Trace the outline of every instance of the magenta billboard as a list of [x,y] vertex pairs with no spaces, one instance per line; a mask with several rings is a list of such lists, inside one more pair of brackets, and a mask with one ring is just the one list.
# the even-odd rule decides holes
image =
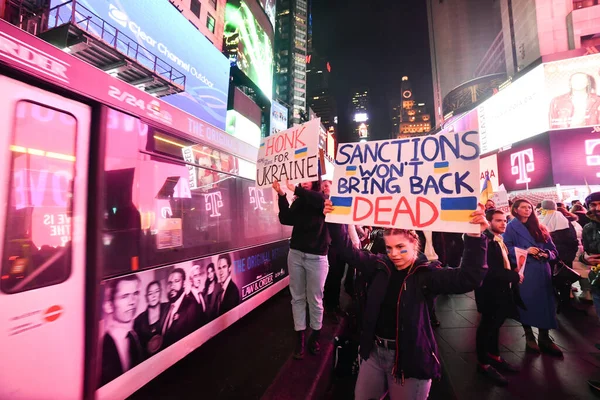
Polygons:
[[510,149],[499,152],[497,156],[498,162],[499,183],[504,185],[507,191],[527,190],[537,188],[550,187],[554,185],[550,144],[548,133],[544,133],[527,140],[512,145]]
[[562,130],[550,132],[550,148],[553,155],[552,162],[552,170],[555,184],[568,185],[583,185],[587,184],[594,185],[600,184],[600,130],[596,128],[580,128],[578,129]]

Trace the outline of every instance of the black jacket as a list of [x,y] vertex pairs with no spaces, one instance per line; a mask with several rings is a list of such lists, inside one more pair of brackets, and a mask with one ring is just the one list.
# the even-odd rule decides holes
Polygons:
[[184,297],[174,317],[170,327],[166,331],[164,335],[163,349],[175,343],[193,332],[200,327],[201,323],[198,319],[198,309],[199,305],[193,297],[182,293]]
[[484,233],[490,241],[488,245],[487,258],[488,271],[481,286],[475,290],[476,299],[479,310],[483,313],[497,313],[503,316],[511,318],[518,318],[518,313],[517,306],[526,309],[519,292],[519,274],[513,269],[509,270],[505,269],[504,264],[501,247],[499,243],[494,240],[494,235],[489,230]]
[[325,197],[322,193],[302,188],[303,187],[297,186],[294,193],[297,197],[290,207],[286,195],[278,196],[279,214],[280,223],[286,225],[293,226],[292,234],[290,242],[290,248],[306,253],[318,255],[327,255],[330,241],[329,234],[325,221],[325,217],[323,211]]
[[[487,237],[483,236],[478,238],[468,237],[464,239],[465,248],[461,267],[454,269],[441,269],[438,262],[430,263],[422,258],[418,259],[408,274],[399,295],[399,314],[397,330],[396,359],[393,374],[399,378],[433,379],[441,377],[441,367],[439,362],[437,345],[431,327],[426,300],[426,296],[439,294],[466,293],[480,286],[487,269],[486,262]],[[368,291],[360,342],[360,356],[367,360],[374,345],[374,337],[378,317],[394,265],[386,255],[376,255],[353,248],[349,238],[343,237],[338,224],[328,224],[333,245],[348,263],[355,266],[365,275],[365,279],[370,282]]]
[[574,227],[569,221],[569,227],[561,230],[557,230],[550,233],[552,240],[555,244],[558,254],[558,256],[561,260],[569,265],[572,263],[576,256],[578,251],[578,244],[577,235]]
[[236,307],[240,302],[240,297],[239,290],[236,284],[231,280],[230,280],[224,293],[224,295],[222,290],[218,293],[224,297],[218,299],[219,303],[219,315],[222,315]]

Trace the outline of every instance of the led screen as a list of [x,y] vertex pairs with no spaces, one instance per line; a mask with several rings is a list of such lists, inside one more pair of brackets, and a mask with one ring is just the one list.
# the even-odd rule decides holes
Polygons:
[[271,118],[270,135],[273,135],[281,131],[288,129],[288,111],[286,107],[277,102],[273,100],[271,104]]
[[[154,68],[154,55],[186,76],[185,92],[163,97],[165,101],[221,129],[225,129],[229,76],[229,64],[226,58],[192,25],[182,16],[176,8],[167,1],[153,1],[151,5],[140,6],[140,2],[136,0],[79,0],[75,3],[62,0],[52,0],[52,7],[63,3],[70,9],[73,3],[77,4],[76,9],[78,17],[89,17],[95,23],[101,20],[90,16],[94,14],[105,21],[103,32],[101,24],[91,23],[79,23],[82,28],[107,41],[113,40],[118,31],[117,49],[123,53],[131,55],[131,49],[137,45],[144,46],[136,58],[139,63],[150,69]],[[157,21],[169,21],[169,23],[157,23]]]
[[260,89],[267,98],[271,99],[272,93],[273,58],[271,40],[252,14],[251,8],[242,0],[238,5],[231,3],[226,4],[225,21],[225,49],[232,65],[237,65]]
[[578,129],[556,131],[550,132],[550,147],[553,155],[552,160],[552,167],[555,184],[568,185],[586,185],[584,184],[595,185],[600,184],[600,133],[591,128],[580,128]]
[[550,129],[562,129],[598,125],[600,121],[600,97],[597,93],[597,86],[600,82],[600,55],[596,54],[553,62],[544,64],[546,94],[546,98],[549,102],[548,107],[548,122]]
[[233,136],[249,144],[258,148],[260,144],[261,136],[261,131],[259,127],[248,119],[236,111],[230,109],[227,113],[227,126],[226,131]]
[[275,27],[276,7],[276,1],[274,0],[260,0],[260,3],[268,17],[270,22],[273,27]]
[[547,133],[545,133],[524,141],[514,144],[510,149],[497,153],[498,163],[499,183],[504,185],[507,191],[526,190],[553,186],[552,169],[549,138]]

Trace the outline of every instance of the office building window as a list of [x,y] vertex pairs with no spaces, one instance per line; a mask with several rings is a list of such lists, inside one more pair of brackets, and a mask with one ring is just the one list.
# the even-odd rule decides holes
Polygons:
[[215,20],[208,12],[207,19],[207,25],[206,25],[210,32],[214,33],[215,31]]
[[201,4],[199,0],[191,0],[190,6],[190,10],[199,18],[200,18],[200,14]]
[[209,0],[210,3],[214,10],[218,9],[217,8],[217,0]]

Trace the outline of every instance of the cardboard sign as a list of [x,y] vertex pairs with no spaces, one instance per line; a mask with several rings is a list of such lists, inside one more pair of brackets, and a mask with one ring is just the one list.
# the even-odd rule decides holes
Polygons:
[[285,184],[287,180],[294,184],[319,180],[319,161],[320,117],[301,125],[297,125],[280,133],[262,139],[258,154],[256,180],[257,186],[261,188],[270,187],[275,179]]
[[490,198],[494,203],[495,204],[495,208],[501,210],[505,212],[509,212],[510,211],[508,199],[508,193],[505,191],[497,191],[493,193],[493,194]]
[[449,232],[478,233],[479,226],[470,224],[471,213],[477,209],[479,196],[480,152],[478,131],[469,131],[460,133],[446,133],[430,136],[359,143],[340,144],[338,148],[331,199],[335,210],[326,216],[328,222]]

